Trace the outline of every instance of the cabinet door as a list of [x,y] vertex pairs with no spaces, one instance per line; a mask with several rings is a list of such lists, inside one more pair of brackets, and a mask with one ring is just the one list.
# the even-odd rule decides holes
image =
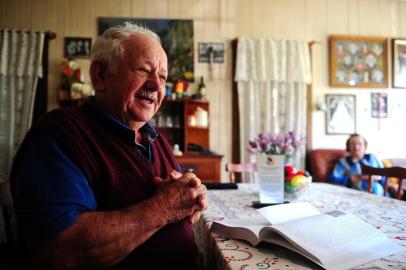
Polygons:
[[209,112],[209,103],[204,101],[192,100],[188,100],[185,104],[185,139],[185,143],[184,147],[187,149],[188,144],[191,143],[200,145],[206,148],[209,148],[209,127],[191,126],[188,122],[188,117],[195,114],[199,107],[205,111]]
[[177,159],[181,167],[182,171],[187,171],[191,168],[197,176],[204,182],[208,183],[209,182],[214,182],[218,183],[221,182],[221,173],[220,169],[222,156],[195,156],[191,157],[186,156],[182,157],[178,157]]
[[184,102],[181,100],[165,100],[156,115],[151,119],[151,123],[167,138],[172,147],[177,143],[180,147],[180,151],[185,151],[184,146],[185,139],[184,120]]

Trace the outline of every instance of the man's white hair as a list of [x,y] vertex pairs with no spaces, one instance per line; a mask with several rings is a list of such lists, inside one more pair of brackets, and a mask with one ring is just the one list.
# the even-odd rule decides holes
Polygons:
[[131,36],[138,33],[143,34],[155,40],[161,44],[161,40],[157,34],[146,28],[129,22],[125,22],[121,25],[117,26],[107,29],[101,36],[99,36],[96,40],[92,49],[91,62],[95,61],[99,61],[105,64],[109,68],[110,72],[115,73],[117,68],[117,64],[119,60],[121,60],[124,54],[124,47],[121,41]]

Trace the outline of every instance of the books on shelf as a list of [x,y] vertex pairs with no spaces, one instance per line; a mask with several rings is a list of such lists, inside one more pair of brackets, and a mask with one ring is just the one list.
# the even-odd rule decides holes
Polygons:
[[253,218],[214,221],[211,227],[211,231],[225,237],[244,240],[248,241],[253,247],[262,242],[267,242],[281,246],[300,254],[326,269],[339,270],[352,268],[399,252],[406,251],[406,249],[394,243],[381,232],[352,214],[336,211],[321,213],[309,203],[293,203],[276,205],[262,208],[258,210],[261,214]]

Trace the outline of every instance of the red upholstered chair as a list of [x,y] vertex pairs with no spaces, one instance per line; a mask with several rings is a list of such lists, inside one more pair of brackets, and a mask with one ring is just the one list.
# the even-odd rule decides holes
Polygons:
[[233,163],[227,163],[226,166],[226,171],[229,172],[229,179],[231,183],[235,183],[236,179],[236,173],[240,173],[241,174],[246,172],[247,174],[248,172],[251,180],[251,182],[254,178],[254,174],[257,168],[256,164],[252,163],[243,163],[239,164]]
[[315,149],[310,151],[309,158],[310,171],[315,182],[329,182],[329,175],[333,170],[335,165],[339,159],[347,155],[346,151],[342,149]]

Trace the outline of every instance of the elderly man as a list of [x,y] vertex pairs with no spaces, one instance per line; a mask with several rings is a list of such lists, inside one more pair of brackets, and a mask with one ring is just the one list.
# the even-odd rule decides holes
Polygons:
[[206,188],[193,173],[179,174],[179,167],[165,138],[148,123],[162,103],[167,75],[167,57],[156,34],[144,28],[127,23],[122,26],[109,29],[95,41],[90,69],[92,83],[96,92],[95,97],[90,97],[81,107],[56,110],[45,115],[28,133],[15,159],[11,175],[15,185],[15,205],[18,219],[20,241],[31,263],[38,268],[81,269],[99,268],[126,269],[195,269],[197,249],[194,240],[191,224],[199,219],[201,212],[207,208]]

